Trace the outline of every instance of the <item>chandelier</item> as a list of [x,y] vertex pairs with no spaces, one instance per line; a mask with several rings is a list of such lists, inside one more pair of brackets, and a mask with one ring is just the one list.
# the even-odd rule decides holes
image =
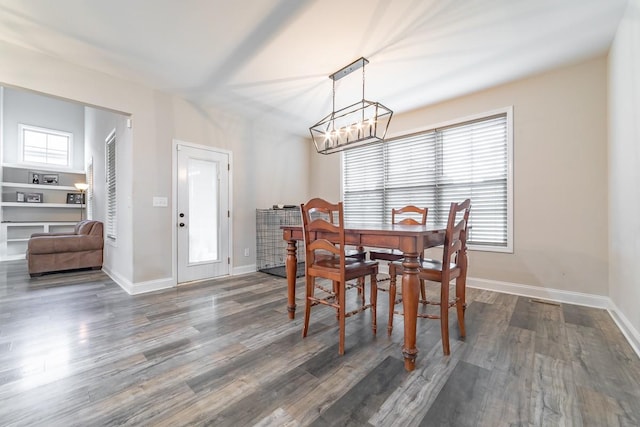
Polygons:
[[[367,59],[361,58],[329,76],[333,82],[332,112],[309,129],[317,152],[323,154],[329,154],[352,148],[359,147],[384,140],[393,112],[382,104],[366,100],[364,95],[365,83],[365,65],[369,63]],[[336,81],[346,76],[362,67],[362,99],[348,106],[336,111],[335,105]]]

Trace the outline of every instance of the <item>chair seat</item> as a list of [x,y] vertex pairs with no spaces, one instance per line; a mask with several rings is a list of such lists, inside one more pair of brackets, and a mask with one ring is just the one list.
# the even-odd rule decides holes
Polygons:
[[[366,261],[362,261],[354,259],[345,258],[345,272],[346,280],[350,280],[354,278],[362,276],[364,272],[369,272],[370,275],[373,270],[377,273],[377,268],[378,264],[376,262]],[[334,272],[335,270],[340,268],[340,257],[322,257],[308,267],[310,269],[316,271]]]
[[[424,259],[422,260],[421,261],[420,268],[424,270],[435,270],[442,271],[442,261],[438,260],[430,259]],[[454,263],[450,263],[450,268],[455,268],[456,264]]]
[[[433,281],[440,281],[442,276],[443,266],[442,261],[430,259],[426,259],[421,262],[419,270],[420,270],[420,277],[423,279]],[[454,279],[460,276],[461,270],[458,265],[454,263],[450,263],[449,266],[450,275],[450,279]]]
[[393,249],[377,249],[369,251],[369,256],[371,260],[397,261],[403,259],[403,254],[401,251]]
[[349,250],[345,250],[345,257],[350,258],[354,258],[359,260],[364,261],[366,257],[366,252],[355,249],[347,249]]
[[[440,281],[443,266],[442,261],[431,259],[422,259],[420,265],[419,270],[421,279],[433,281]],[[450,273],[450,278],[453,279],[459,276],[460,272],[460,268],[454,263],[449,263]],[[401,261],[393,262],[396,274],[401,275],[404,271]]]

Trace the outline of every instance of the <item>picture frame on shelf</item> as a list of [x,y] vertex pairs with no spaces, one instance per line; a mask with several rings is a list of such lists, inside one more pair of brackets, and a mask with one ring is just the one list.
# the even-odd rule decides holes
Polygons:
[[66,203],[69,204],[83,204],[84,202],[83,198],[84,194],[82,193],[67,193],[67,199]]
[[29,171],[28,176],[28,181],[26,181],[30,184],[40,184],[41,182],[42,176],[43,174],[39,172]]
[[28,178],[28,184],[49,185],[59,185],[59,174],[38,172],[39,171],[29,171]]
[[42,177],[40,183],[44,185],[58,185],[59,183],[59,175],[57,174],[42,174]]
[[28,193],[25,195],[25,199],[26,203],[42,203],[43,201],[43,193]]
[[16,201],[19,202],[25,202],[25,193],[23,192],[16,192]]

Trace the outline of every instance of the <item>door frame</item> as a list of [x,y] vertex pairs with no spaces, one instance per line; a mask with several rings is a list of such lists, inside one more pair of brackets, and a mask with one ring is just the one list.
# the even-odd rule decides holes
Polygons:
[[[172,280],[174,288],[178,286],[177,278],[178,260],[178,250],[177,246],[178,242],[177,235],[178,231],[177,226],[177,194],[178,180],[177,173],[178,161],[177,146],[181,145],[222,154],[228,156],[229,164],[228,179],[229,203],[229,211],[232,213],[233,200],[232,157],[232,152],[228,150],[218,148],[189,142],[173,138],[172,143],[172,192],[171,215],[172,237]],[[229,276],[233,276],[233,265],[234,261],[233,256],[233,215],[231,214],[229,217],[228,243],[229,269]]]

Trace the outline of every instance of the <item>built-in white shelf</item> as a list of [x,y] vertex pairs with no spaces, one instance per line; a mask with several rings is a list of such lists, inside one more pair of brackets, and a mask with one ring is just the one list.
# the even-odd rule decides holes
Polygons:
[[0,206],[5,207],[35,208],[79,208],[84,207],[84,204],[73,204],[51,203],[38,203],[16,202],[1,202]]
[[56,221],[52,222],[42,221],[3,221],[0,225],[4,226],[15,227],[22,227],[26,228],[31,227],[62,227],[75,226],[78,221]]
[[[3,238],[0,242],[0,260],[4,261],[24,259],[30,235],[34,233],[63,232],[72,232],[77,222],[78,221],[57,221],[53,222],[33,221],[18,221],[14,222],[6,221],[0,222],[0,234]],[[26,205],[26,203],[20,203],[20,205]],[[27,204],[30,205],[41,205],[39,204]]]
[[56,168],[55,166],[47,165],[31,165],[8,163],[3,163],[1,167],[8,168],[23,169],[27,170],[40,171],[53,172],[75,174],[80,174],[84,175],[86,172],[83,170],[64,168]]
[[23,188],[43,190],[61,190],[78,192],[75,186],[68,186],[50,185],[38,184],[20,183],[8,182],[0,183],[3,187],[14,188]]
[[[82,170],[60,167],[49,165],[8,163],[2,162],[0,173],[0,192],[4,201],[0,201],[0,261],[16,259],[24,259],[30,235],[34,233],[61,232],[73,231],[77,220],[73,217],[81,217],[86,204],[65,203],[69,198],[66,193],[80,194],[81,192],[72,184],[86,181],[86,172]],[[29,178],[31,172],[45,175],[52,174],[57,175],[59,185],[54,184],[32,183]],[[35,199],[43,201],[43,203],[30,203],[25,200]],[[25,201],[18,202],[18,198]]]

